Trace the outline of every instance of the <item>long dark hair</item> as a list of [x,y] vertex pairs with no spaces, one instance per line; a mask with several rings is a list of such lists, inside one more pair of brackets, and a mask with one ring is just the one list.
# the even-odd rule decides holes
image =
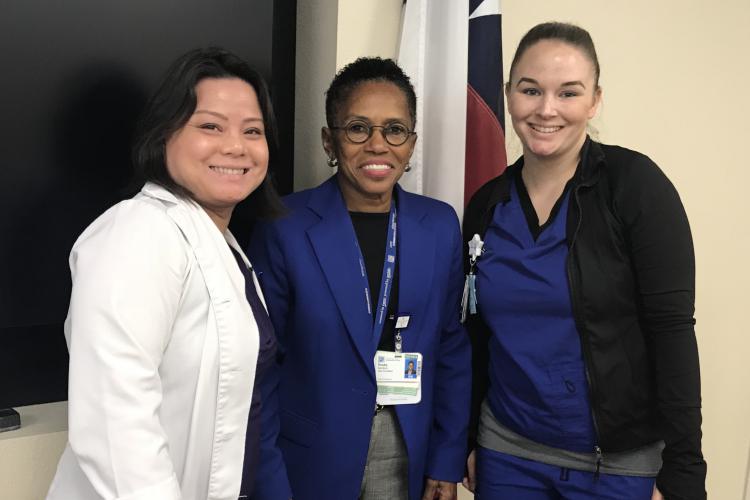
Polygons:
[[175,60],[168,70],[161,84],[149,101],[137,125],[132,158],[138,180],[142,182],[150,181],[160,185],[176,195],[191,197],[189,191],[175,182],[170,176],[166,165],[165,150],[166,142],[174,133],[185,125],[195,110],[197,100],[195,86],[204,78],[238,78],[248,83],[256,92],[263,117],[269,152],[269,166],[267,175],[259,187],[250,194],[246,202],[256,218],[271,218],[283,214],[283,207],[272,181],[272,167],[278,154],[278,129],[268,88],[261,75],[240,58],[225,49],[213,47],[190,50]]

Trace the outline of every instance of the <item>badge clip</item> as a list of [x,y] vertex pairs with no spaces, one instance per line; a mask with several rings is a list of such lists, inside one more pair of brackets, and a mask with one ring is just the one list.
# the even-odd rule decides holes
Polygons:
[[402,342],[401,329],[406,328],[408,325],[410,318],[411,317],[407,315],[403,315],[398,317],[396,321],[395,328],[395,352],[398,358],[402,353]]
[[484,252],[484,243],[478,234],[475,234],[468,243],[469,251],[469,263],[470,267],[469,272],[466,277],[462,296],[460,322],[465,323],[468,314],[476,314],[477,309],[476,286],[476,276],[474,273],[474,269],[477,260]]

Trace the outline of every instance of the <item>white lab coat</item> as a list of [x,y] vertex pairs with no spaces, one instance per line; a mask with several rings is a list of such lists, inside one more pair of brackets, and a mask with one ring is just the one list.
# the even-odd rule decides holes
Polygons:
[[92,223],[75,242],[70,258],[73,287],[65,331],[70,357],[69,386],[69,439],[48,494],[48,500],[120,499],[125,500],[237,500],[240,486],[246,429],[258,352],[258,330],[246,298],[244,278],[228,245],[242,253],[229,230],[223,235],[201,207],[177,196],[149,182],[135,198],[117,204]]

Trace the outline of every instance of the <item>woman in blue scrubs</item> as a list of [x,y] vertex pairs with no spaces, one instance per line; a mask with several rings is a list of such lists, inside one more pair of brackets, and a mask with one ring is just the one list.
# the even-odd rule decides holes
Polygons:
[[587,31],[567,23],[544,23],[533,28],[522,38],[512,63],[505,91],[513,126],[523,146],[523,156],[497,178],[484,185],[472,199],[465,213],[464,239],[483,249],[466,256],[469,286],[474,281],[476,293],[467,293],[468,324],[474,346],[475,383],[473,433],[477,444],[469,458],[466,482],[480,500],[604,499],[705,499],[705,463],[702,456],[699,365],[694,330],[694,254],[688,222],[678,195],[669,180],[649,158],[632,150],[597,143],[587,136],[587,125],[600,106],[599,64],[593,43]]

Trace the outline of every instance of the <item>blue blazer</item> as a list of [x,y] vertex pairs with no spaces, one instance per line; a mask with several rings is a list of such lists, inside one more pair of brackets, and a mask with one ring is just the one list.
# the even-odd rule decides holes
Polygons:
[[[377,391],[373,360],[376,348],[372,338],[372,320],[364,298],[355,233],[335,176],[318,187],[285,197],[289,215],[273,222],[260,225],[253,233],[249,250],[250,260],[256,268],[280,345],[279,364],[274,374],[266,379],[262,389],[261,457],[254,499],[267,500],[345,500],[358,498],[366,461]],[[423,353],[422,392],[421,403],[395,407],[408,453],[410,499],[421,499],[425,478],[459,482],[464,474],[471,377],[469,340],[458,318],[463,283],[461,237],[457,217],[450,205],[425,197],[408,193],[396,186],[395,194],[398,210],[399,313],[411,316],[408,327],[402,331],[404,352]]]

